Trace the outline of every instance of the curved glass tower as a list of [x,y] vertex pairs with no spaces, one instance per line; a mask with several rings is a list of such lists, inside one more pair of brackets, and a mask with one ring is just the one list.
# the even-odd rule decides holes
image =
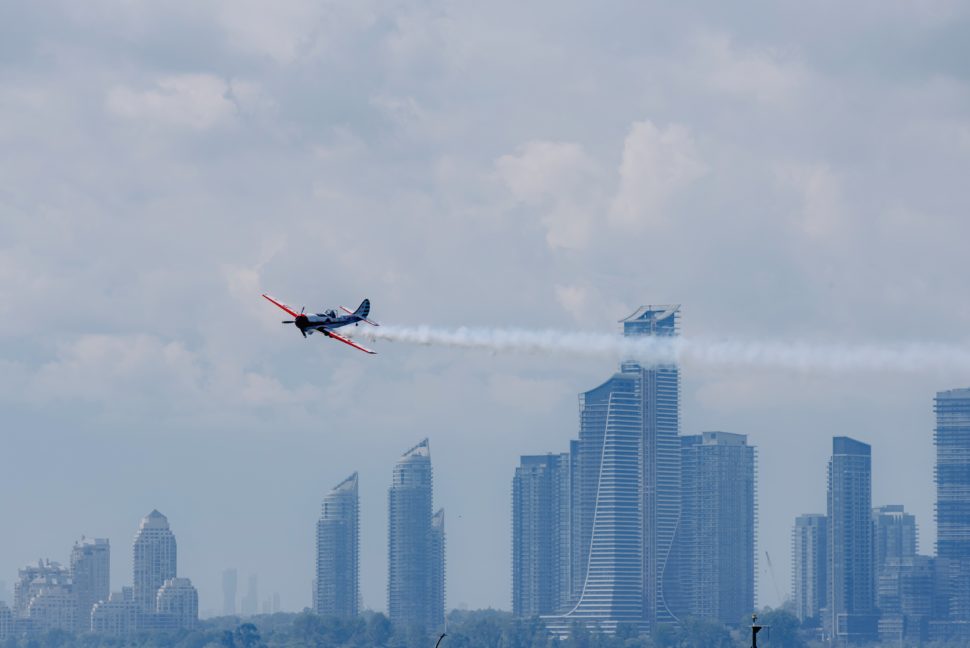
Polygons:
[[358,566],[359,526],[358,477],[356,471],[331,490],[324,499],[320,518],[317,525],[317,542],[316,585],[314,604],[316,613],[323,616],[356,617],[358,613]]

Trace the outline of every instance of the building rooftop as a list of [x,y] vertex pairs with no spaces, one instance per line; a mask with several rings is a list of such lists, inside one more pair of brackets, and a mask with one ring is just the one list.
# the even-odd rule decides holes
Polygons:
[[430,452],[429,439],[426,438],[402,454],[401,460],[409,459],[413,457],[430,457]]
[[358,473],[355,471],[332,489],[331,493],[347,492],[356,489],[358,480]]

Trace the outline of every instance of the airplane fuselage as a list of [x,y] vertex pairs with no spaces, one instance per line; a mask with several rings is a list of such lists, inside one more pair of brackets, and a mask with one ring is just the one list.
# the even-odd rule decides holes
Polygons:
[[352,315],[304,314],[300,314],[294,320],[294,324],[302,333],[311,333],[315,331],[319,331],[324,332],[330,329],[335,329],[352,324],[356,324],[363,320],[362,318]]

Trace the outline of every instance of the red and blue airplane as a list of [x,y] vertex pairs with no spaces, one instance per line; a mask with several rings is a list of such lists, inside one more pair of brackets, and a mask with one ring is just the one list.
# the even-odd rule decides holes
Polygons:
[[300,331],[304,338],[315,332],[319,332],[325,336],[342,342],[368,354],[376,354],[376,352],[360,345],[348,338],[336,333],[334,329],[352,324],[357,325],[362,322],[375,326],[380,325],[368,318],[370,310],[370,303],[368,299],[364,299],[356,310],[352,311],[348,308],[343,306],[338,307],[347,315],[339,315],[333,310],[328,310],[322,313],[312,314],[304,314],[305,307],[298,313],[287,305],[266,294],[262,294],[263,297],[293,317],[295,319],[282,321],[283,324],[294,324]]

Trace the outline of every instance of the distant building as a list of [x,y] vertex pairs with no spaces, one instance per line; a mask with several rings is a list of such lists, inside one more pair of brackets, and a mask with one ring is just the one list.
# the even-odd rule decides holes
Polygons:
[[[681,455],[679,433],[679,370],[675,363],[645,366],[635,361],[625,361],[608,381],[580,396],[580,439],[570,444],[570,561],[568,567],[571,606],[562,614],[546,617],[546,626],[557,636],[567,635],[575,622],[612,634],[621,622],[645,629],[677,621],[664,579],[675,570],[670,562],[681,506]],[[622,322],[624,337],[677,337],[680,306],[643,306]]]
[[223,607],[223,616],[234,616],[236,613],[236,607],[237,585],[238,573],[236,569],[232,568],[222,571],[222,577]]
[[833,452],[828,468],[829,599],[830,629],[834,640],[839,644],[868,642],[876,637],[878,617],[875,605],[875,584],[873,564],[871,485],[871,449],[869,445],[847,437],[834,437]]
[[134,600],[133,589],[126,586],[121,592],[112,592],[106,601],[101,601],[95,604],[91,613],[91,630],[97,633],[120,638],[126,638],[132,635],[138,628],[138,622],[140,611],[138,605]]
[[172,578],[166,580],[157,592],[156,603],[156,627],[172,629],[191,629],[198,623],[198,594],[190,579],[184,578]]
[[257,614],[259,597],[258,594],[258,576],[255,574],[251,574],[248,579],[247,594],[242,598],[241,605],[241,612],[243,616],[253,616]]
[[719,620],[723,624],[736,625],[754,608],[755,538],[756,512],[755,487],[755,448],[747,444],[745,435],[722,432],[705,432],[701,435],[682,436],[682,503],[675,550],[676,561],[668,561],[668,569],[677,571],[677,583],[667,581],[668,591],[678,590],[678,596],[667,596],[668,604],[676,599],[683,607],[675,612],[681,620],[691,617]]
[[429,587],[430,603],[428,624],[432,628],[443,627],[445,619],[446,571],[445,573],[446,559],[445,512],[443,508],[437,511],[432,518],[430,542],[430,570]]
[[77,602],[77,631],[90,631],[92,609],[97,602],[107,600],[110,592],[110,545],[107,539],[89,539],[83,538],[73,546],[70,563],[73,588]]
[[432,539],[432,471],[428,439],[405,452],[395,466],[389,493],[388,556],[388,610],[390,619],[398,628],[436,629],[436,620],[443,619],[443,609],[437,609],[433,581],[437,574]]
[[823,514],[807,514],[796,517],[792,537],[792,598],[799,621],[808,626],[819,625],[821,621],[821,611],[827,606],[828,534],[827,516]]
[[61,630],[73,633],[78,628],[77,611],[77,599],[69,583],[45,582],[31,598],[27,608],[26,616],[31,622],[31,626],[34,631],[41,632],[52,630]]
[[18,571],[18,579],[14,585],[14,600],[13,615],[17,618],[26,618],[28,614],[28,608],[32,599],[46,589],[53,586],[70,588],[71,582],[70,571],[57,562],[48,560],[41,560],[35,565],[28,565]]
[[887,559],[879,571],[876,590],[877,602],[881,615],[879,622],[879,638],[886,643],[918,645],[930,639],[930,625],[933,620],[945,618],[947,602],[945,591],[940,582],[941,577],[945,578],[938,568],[936,558],[914,555],[906,557],[892,557]]
[[936,512],[937,530],[937,555],[948,574],[950,592],[949,611],[950,620],[966,627],[970,622],[970,389],[954,389],[937,393],[935,401],[936,425],[934,436],[936,451],[935,479],[937,490]]
[[887,505],[874,508],[872,512],[874,559],[874,567],[877,580],[882,570],[892,561],[911,559],[916,557],[918,549],[918,531],[914,515],[905,512],[903,505]]
[[175,536],[170,529],[167,518],[155,509],[152,512],[143,518],[133,544],[133,561],[134,599],[143,613],[150,615],[155,611],[157,592],[165,581],[177,577],[177,549]]
[[359,582],[359,511],[358,476],[355,472],[329,492],[323,500],[320,517],[317,524],[316,541],[316,571],[314,605],[316,614],[349,618],[358,616]]
[[4,641],[11,637],[13,630],[13,615],[10,609],[5,602],[0,602],[0,641]]
[[521,456],[512,484],[512,607],[514,615],[524,618],[558,612],[570,602],[569,561],[569,508],[570,466],[569,453]]

